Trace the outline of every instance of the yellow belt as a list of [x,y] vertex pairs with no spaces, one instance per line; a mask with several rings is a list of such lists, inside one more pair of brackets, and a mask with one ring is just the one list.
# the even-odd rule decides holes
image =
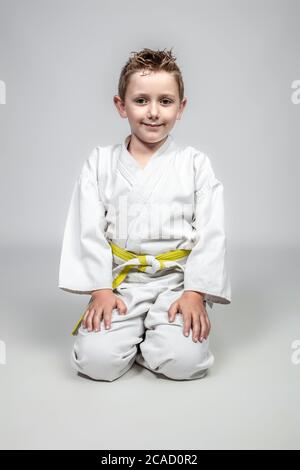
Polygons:
[[[124,280],[131,269],[136,268],[140,271],[150,273],[154,273],[163,269],[176,266],[183,270],[184,270],[183,266],[174,261],[188,256],[191,250],[179,249],[166,252],[155,256],[149,255],[140,255],[126,250],[111,242],[110,243],[113,255],[125,261],[112,270],[116,272],[120,271],[114,279],[112,285],[113,290],[117,288]],[[84,313],[78,321],[72,331],[71,335],[76,335],[84,316]]]

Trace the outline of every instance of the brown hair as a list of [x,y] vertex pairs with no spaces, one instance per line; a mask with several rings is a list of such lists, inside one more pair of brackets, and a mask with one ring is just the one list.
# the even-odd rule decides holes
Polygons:
[[125,98],[126,91],[129,81],[131,75],[140,70],[157,71],[166,71],[173,74],[178,86],[180,101],[182,101],[184,96],[184,86],[181,72],[176,62],[176,57],[173,56],[172,51],[172,47],[169,51],[164,49],[163,51],[159,50],[155,51],[147,48],[145,48],[139,52],[133,51],[131,52],[131,56],[122,69],[121,72],[118,85],[118,93],[123,102]]

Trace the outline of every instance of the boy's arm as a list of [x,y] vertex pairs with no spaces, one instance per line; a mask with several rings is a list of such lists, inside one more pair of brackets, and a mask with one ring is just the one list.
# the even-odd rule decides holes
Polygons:
[[212,308],[213,302],[227,304],[231,302],[231,287],[226,262],[226,240],[224,218],[224,208],[223,185],[215,176],[208,156],[202,153],[198,153],[195,157],[195,180],[196,184],[195,199],[195,206],[193,227],[196,229],[196,242],[186,262],[184,278],[184,291],[194,291],[202,293],[204,299]]
[[59,270],[59,282],[58,287],[65,291],[82,294],[90,294],[94,291],[101,289],[112,289],[112,254],[110,245],[104,235],[107,223],[105,217],[105,209],[99,193],[97,177],[99,152],[100,149],[96,147],[91,153],[84,163],[80,174],[75,183],[67,215],[63,238]]

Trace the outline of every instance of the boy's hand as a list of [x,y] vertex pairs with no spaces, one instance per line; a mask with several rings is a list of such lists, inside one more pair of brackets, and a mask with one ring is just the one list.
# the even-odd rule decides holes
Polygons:
[[103,317],[106,330],[109,329],[111,325],[111,320],[112,310],[117,307],[121,315],[127,313],[127,308],[124,302],[118,297],[114,294],[112,289],[101,289],[93,292],[92,297],[92,301],[89,305],[84,314],[82,322],[82,327],[85,328],[87,327],[88,331],[92,331],[94,329],[95,332],[101,330],[100,324]]
[[188,337],[190,328],[192,328],[193,334],[193,341],[197,343],[198,339],[201,342],[208,337],[211,328],[211,324],[206,311],[203,301],[203,294],[195,291],[185,291],[178,300],[172,303],[168,311],[169,320],[170,322],[174,321],[177,312],[182,313],[184,322],[183,334]]

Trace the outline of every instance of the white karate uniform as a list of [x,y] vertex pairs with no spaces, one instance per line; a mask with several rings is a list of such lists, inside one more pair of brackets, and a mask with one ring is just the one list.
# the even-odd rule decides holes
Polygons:
[[[226,263],[226,241],[224,219],[223,185],[215,176],[209,157],[191,146],[179,147],[170,133],[162,146],[153,154],[145,167],[141,168],[136,159],[126,150],[131,134],[120,144],[94,148],[84,163],[73,190],[64,232],[59,272],[59,288],[69,292],[91,295],[92,291],[105,288],[112,288],[112,284],[125,262],[111,252],[110,241],[124,249],[137,254],[146,254],[149,266],[142,272],[136,266],[130,270],[125,279],[113,292],[126,303],[127,313],[121,316],[117,309],[113,309],[111,329],[105,331],[103,320],[99,332],[89,332],[80,326],[71,355],[71,364],[73,369],[95,379],[112,381],[124,374],[135,361],[152,371],[173,379],[186,380],[203,377],[214,362],[214,357],[209,349],[209,339],[194,344],[191,330],[188,338],[183,335],[183,314],[178,313],[173,324],[168,321],[168,310],[172,302],[178,299],[185,290],[192,290],[204,293],[204,301],[212,308],[214,303],[227,304],[231,302],[231,288]],[[172,263],[171,267],[160,270],[155,256],[173,250],[192,250],[187,257]]]

